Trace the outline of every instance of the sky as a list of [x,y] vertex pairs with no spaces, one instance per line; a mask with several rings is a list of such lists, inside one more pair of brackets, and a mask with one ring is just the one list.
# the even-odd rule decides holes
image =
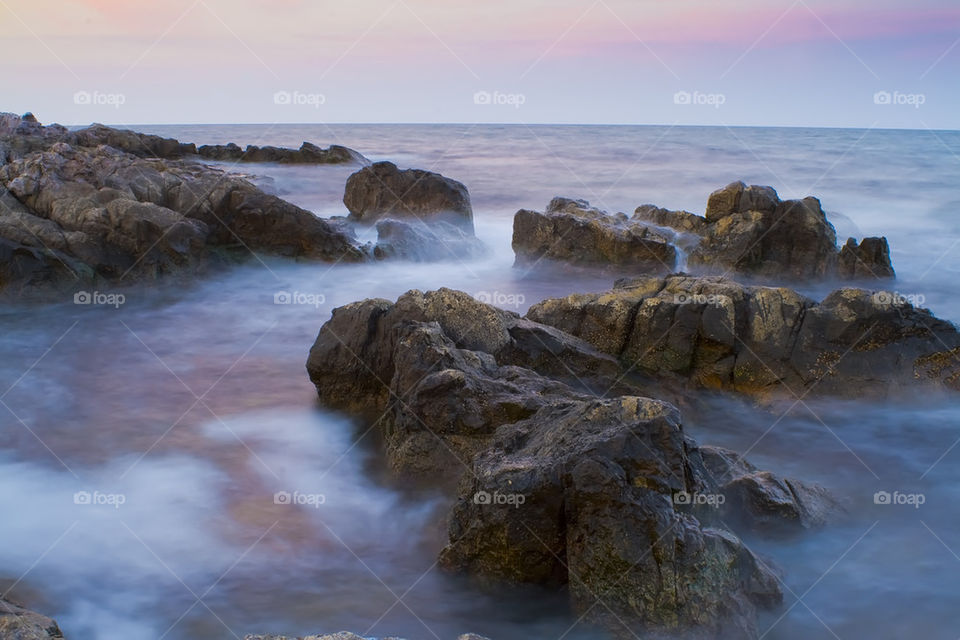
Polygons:
[[34,112],[41,121],[80,124],[347,122],[476,122],[801,126],[960,129],[960,2],[947,0],[487,0],[483,2],[452,0],[144,0],[0,0],[0,59],[4,69],[0,111]]

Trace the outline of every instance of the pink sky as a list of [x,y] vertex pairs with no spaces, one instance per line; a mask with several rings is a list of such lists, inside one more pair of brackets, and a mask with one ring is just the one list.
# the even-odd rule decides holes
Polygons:
[[[290,0],[180,0],[133,2],[126,0],[1,0],[4,60],[19,62],[7,75],[16,81],[0,110],[35,110],[42,119],[78,123],[97,119],[115,122],[220,121],[523,121],[704,123],[757,124],[821,124],[871,126],[878,117],[890,126],[958,126],[956,76],[960,51],[960,6],[944,1],[709,0],[489,0],[483,3],[430,0],[359,0],[349,3]],[[797,86],[817,86],[821,96],[835,103],[834,114],[818,114],[810,103],[770,110],[770,95]],[[925,94],[924,109],[876,111],[872,96],[879,91]],[[678,91],[724,94],[722,109],[677,109],[671,97]],[[477,109],[469,98],[477,91],[525,96],[522,109]],[[271,98],[278,90],[323,96],[323,105],[278,105]],[[121,104],[75,104],[74,94],[123,95]]]

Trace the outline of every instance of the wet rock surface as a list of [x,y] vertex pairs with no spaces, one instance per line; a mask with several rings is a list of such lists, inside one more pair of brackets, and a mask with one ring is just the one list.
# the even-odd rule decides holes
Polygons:
[[517,212],[514,218],[512,246],[516,255],[516,267],[532,268],[539,265],[577,265],[591,267],[614,267],[623,272],[636,274],[669,272],[677,266],[677,250],[670,242],[669,238],[646,224],[628,220],[624,214],[611,215],[590,205],[587,201],[556,197],[551,201],[544,212],[523,209]]
[[422,222],[443,221],[463,229],[473,235],[473,212],[468,190],[462,183],[433,172],[416,169],[401,170],[392,162],[377,162],[360,170],[349,177],[347,181],[343,201],[350,213],[350,219],[356,223],[371,224],[385,217],[403,220],[418,220]]
[[0,599],[0,637],[4,640],[48,640],[59,639],[64,637],[57,623],[51,618],[29,610],[15,603],[5,599]]
[[[474,577],[484,584],[529,583],[568,589],[574,608],[618,633],[625,618],[631,629],[685,631],[696,637],[756,637],[756,608],[775,606],[781,598],[777,574],[743,544],[727,523],[761,533],[797,532],[824,524],[837,508],[828,490],[759,470],[729,451],[699,446],[684,433],[679,411],[671,404],[635,394],[638,388],[616,361],[563,332],[478,301],[460,292],[443,289],[431,292],[410,291],[395,302],[381,299],[365,300],[336,309],[330,321],[322,327],[306,366],[323,404],[352,413],[380,429],[391,469],[408,477],[459,478],[442,566]],[[704,507],[681,496],[724,495],[721,505]],[[592,608],[599,596],[610,609]]]
[[746,286],[724,278],[678,276],[623,281],[613,290],[594,294],[579,294],[543,301],[529,309],[528,318],[584,339],[596,348],[649,375],[683,380],[695,387],[726,389],[759,396],[776,395],[791,397],[807,393],[846,396],[888,396],[918,384],[960,390],[960,369],[952,355],[960,346],[957,328],[891,293],[850,288],[836,290],[819,303],[786,288]]

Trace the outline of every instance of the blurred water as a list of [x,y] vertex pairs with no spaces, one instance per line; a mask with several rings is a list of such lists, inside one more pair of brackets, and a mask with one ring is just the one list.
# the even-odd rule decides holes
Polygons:
[[[481,260],[428,265],[323,265],[264,259],[195,282],[129,290],[121,308],[73,305],[13,306],[0,311],[0,438],[0,576],[20,581],[12,593],[56,617],[71,638],[226,638],[267,631],[301,634],[345,628],[372,634],[445,639],[470,630],[498,639],[601,636],[565,611],[562,598],[536,592],[490,596],[438,571],[433,563],[444,540],[444,497],[428,487],[410,487],[384,473],[374,434],[318,406],[303,365],[316,332],[336,305],[372,296],[392,298],[411,288],[452,287],[507,302],[518,312],[544,297],[608,287],[612,278],[524,273],[511,267],[510,223],[518,207],[541,208],[555,195],[584,198],[607,210],[630,212],[642,202],[702,212],[709,191],[736,179],[776,186],[782,197],[819,196],[841,234],[888,236],[901,293],[919,295],[940,317],[960,318],[956,256],[960,134],[953,132],[561,126],[233,125],[140,128],[200,143],[299,145],[301,141],[345,144],[375,159],[439,171],[466,183],[473,198],[478,233],[493,250]],[[923,397],[910,404],[816,401],[763,409],[731,397],[706,396],[684,408],[687,427],[698,440],[746,451],[761,467],[823,483],[846,499],[850,516],[823,531],[784,541],[745,538],[749,545],[783,568],[788,604],[760,622],[768,638],[960,637],[956,605],[960,512],[957,508],[958,405]],[[350,167],[236,166],[320,216],[343,215],[342,188]],[[874,504],[876,491],[924,494],[922,507]],[[279,291],[312,295],[319,305],[274,305]],[[93,501],[124,504],[75,504],[74,495],[86,491]],[[286,492],[303,504],[275,504],[275,493]]]

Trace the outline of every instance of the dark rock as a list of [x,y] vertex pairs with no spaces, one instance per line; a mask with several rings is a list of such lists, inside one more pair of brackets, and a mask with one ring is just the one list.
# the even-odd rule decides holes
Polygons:
[[645,204],[637,208],[633,214],[632,219],[653,224],[658,226],[671,228],[680,232],[700,234],[706,227],[707,221],[702,217],[689,212],[668,210],[651,204]]
[[139,157],[149,158],[175,159],[197,154],[197,149],[193,143],[182,143],[175,139],[121,129],[117,129],[100,124],[95,124],[75,132],[71,138],[63,141],[75,146],[96,147],[103,144]]
[[897,394],[916,384],[933,384],[950,389],[960,389],[959,368],[951,355],[960,345],[957,328],[889,293],[852,289],[838,289],[819,304],[789,289],[747,286],[719,277],[672,276],[664,279],[650,278],[624,282],[612,291],[546,300],[530,308],[527,318],[582,338],[600,350],[649,375],[685,381],[693,386],[733,390],[761,396],[810,393],[847,396],[884,396]]
[[195,152],[204,159],[220,161],[255,162],[273,162],[291,164],[369,164],[368,160],[356,151],[339,145],[332,145],[326,149],[305,141],[298,150],[271,146],[248,145],[244,150],[233,142],[223,145],[202,145]]
[[350,213],[350,220],[365,224],[371,224],[384,217],[428,221],[441,220],[473,233],[473,215],[469,194],[465,186],[461,183],[436,173],[415,169],[400,170],[391,162],[379,162],[364,168],[350,176],[347,181],[343,200]]
[[[492,445],[474,459],[472,472],[464,477],[450,523],[450,542],[441,555],[442,565],[491,580],[568,586],[575,609],[617,629],[625,619],[633,629],[691,631],[697,638],[735,632],[741,637],[756,637],[754,607],[775,605],[782,599],[776,577],[730,531],[702,527],[695,518],[674,510],[672,495],[691,489],[691,469],[677,410],[662,402],[629,396],[606,400],[587,400],[549,406],[528,419],[500,428]],[[599,598],[605,607],[593,607]]]
[[895,273],[891,264],[889,246],[886,238],[869,237],[863,239],[858,245],[854,238],[849,238],[840,252],[837,268],[837,275],[842,278],[857,279],[865,279],[872,278],[876,279],[895,278]]
[[52,619],[24,608],[8,600],[0,599],[0,637],[4,640],[43,640],[62,639],[63,635],[56,622]]
[[478,258],[488,253],[482,242],[471,233],[458,226],[439,220],[428,223],[417,220],[404,221],[389,219],[382,219],[376,223],[378,238],[373,254],[380,259],[399,259],[418,262],[447,261],[458,261]]
[[623,213],[612,216],[590,205],[587,201],[554,198],[543,213],[530,210],[520,210],[515,214],[512,245],[515,253],[517,266],[557,263],[614,269],[634,274],[649,274],[669,272],[677,265],[677,251],[668,238],[645,223],[629,221]]
[[10,160],[0,168],[0,235],[6,260],[0,270],[4,287],[32,284],[151,277],[180,270],[201,268],[213,258],[212,249],[243,255],[247,250],[331,261],[358,261],[367,258],[350,234],[304,210],[254,187],[251,183],[220,170],[188,162],[139,157],[104,145],[95,147],[77,146],[33,135],[47,146]]
[[778,476],[768,471],[761,471],[733,451],[717,447],[703,446],[691,450],[690,455],[695,468],[702,464],[702,488],[697,489],[701,494],[723,496],[722,503],[698,508],[694,512],[702,522],[718,521],[755,531],[774,534],[791,533],[821,527],[845,511],[843,507],[827,489],[818,485]]

